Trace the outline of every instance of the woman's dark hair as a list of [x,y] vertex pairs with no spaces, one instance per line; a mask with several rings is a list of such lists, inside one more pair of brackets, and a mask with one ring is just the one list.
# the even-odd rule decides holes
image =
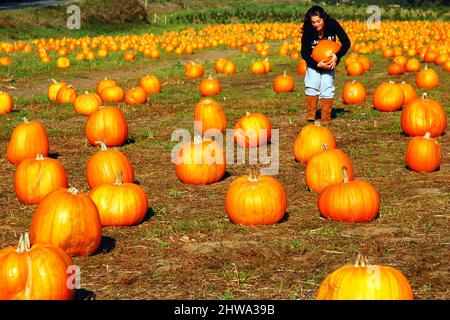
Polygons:
[[302,30],[304,32],[305,28],[309,28],[312,26],[311,23],[311,18],[314,16],[318,16],[324,20],[325,25],[330,18],[330,17],[321,6],[314,6],[309,9],[305,15]]

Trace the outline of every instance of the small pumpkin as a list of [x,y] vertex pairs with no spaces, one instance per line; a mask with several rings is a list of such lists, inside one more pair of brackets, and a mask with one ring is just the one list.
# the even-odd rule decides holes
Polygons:
[[60,90],[59,89],[56,97],[56,101],[59,103],[65,104],[69,103],[73,104],[75,101],[77,97],[77,93],[76,89],[69,85],[70,86],[64,87],[63,86]]
[[9,93],[0,91],[0,114],[6,114],[11,112],[13,107],[13,102],[10,94]]
[[364,87],[361,83],[354,80],[351,82],[349,82],[344,85],[342,93],[342,98],[344,102],[344,103],[352,105],[353,104],[359,104],[365,102],[366,98],[366,91]]
[[273,83],[273,90],[278,93],[285,92],[291,92],[293,91],[295,87],[295,83],[293,77],[287,75],[286,71],[284,71],[283,75],[280,75],[276,77]]
[[418,96],[414,88],[409,84],[403,81],[399,84],[402,89],[404,93],[404,104],[405,106],[409,104],[408,103],[418,98]]
[[95,93],[90,93],[86,90],[85,93],[78,96],[77,97],[74,102],[74,108],[75,112],[81,114],[85,116],[88,116],[99,109],[101,105],[102,107],[103,102],[99,95]]
[[196,105],[194,115],[195,127],[198,133],[204,134],[207,130],[214,129],[219,131],[224,132],[226,128],[227,120],[225,115],[223,109],[217,101],[210,97],[205,97],[200,100]]
[[221,91],[221,86],[220,82],[216,79],[214,79],[211,74],[207,79],[203,79],[200,84],[200,92],[202,96],[213,96],[219,94]]
[[408,72],[416,72],[420,71],[421,67],[420,61],[418,59],[412,58],[410,59],[408,59],[407,63],[406,61],[405,70]]
[[60,69],[64,69],[70,67],[70,60],[66,57],[59,57],[56,61],[56,67]]
[[268,225],[276,224],[281,221],[285,214],[287,203],[285,190],[279,181],[271,176],[259,175],[257,168],[252,168],[249,175],[242,176],[232,182],[228,189],[226,194],[225,207],[229,219],[235,223],[247,226]]
[[67,84],[63,82],[59,82],[53,79],[52,80],[53,83],[49,86],[48,91],[48,99],[52,101],[56,101],[57,97],[57,94],[60,89],[64,87],[68,87],[68,85]]
[[116,103],[123,101],[125,94],[122,88],[121,87],[116,85],[117,86],[109,86],[103,89],[101,92],[100,96],[103,102]]
[[94,254],[100,245],[102,228],[99,214],[95,203],[86,195],[72,187],[68,189],[64,188],[55,190],[42,199],[33,216],[30,231],[30,239],[33,244],[37,243],[52,244],[61,248],[70,256],[88,256]]
[[318,300],[413,300],[413,293],[411,287],[407,279],[402,272],[394,268],[383,265],[371,265],[363,256],[359,255],[354,265],[348,264],[344,265],[327,276],[322,282],[318,290],[317,297]]
[[404,66],[398,63],[394,62],[388,68],[388,74],[391,75],[400,75],[404,73],[406,71]]
[[432,172],[438,169],[440,165],[442,158],[442,154],[440,145],[435,139],[431,138],[430,132],[427,132],[423,137],[419,136],[413,137],[409,142],[407,146],[406,153],[406,162],[408,167],[412,170],[418,172]]
[[73,264],[71,258],[59,247],[49,244],[38,244],[30,245],[28,233],[21,235],[18,246],[13,246],[0,250],[0,300],[71,300],[75,292],[74,288],[70,288],[68,285],[69,278],[68,269]]
[[96,111],[90,115],[86,123],[85,131],[87,139],[91,145],[97,145],[96,141],[103,141],[108,147],[124,145],[128,137],[128,124],[122,111],[115,107],[110,106],[108,107],[101,107]]
[[245,116],[239,119],[234,127],[234,139],[237,144],[241,147],[256,147],[265,145],[270,142],[272,125],[269,120],[264,114],[260,113],[255,113],[251,114],[247,111]]
[[148,95],[157,94],[161,92],[161,84],[159,80],[156,76],[151,76],[147,75],[147,76],[141,78],[139,83],[140,87],[142,87],[147,94]]
[[100,80],[97,84],[96,89],[96,93],[100,96],[102,91],[106,88],[108,87],[117,86],[117,85],[116,81],[110,79],[104,78],[106,79]]
[[307,163],[314,155],[322,151],[322,147],[325,143],[328,147],[328,149],[335,149],[335,140],[333,135],[329,129],[321,126],[319,121],[315,121],[315,123],[307,125],[300,131],[294,143],[294,155],[296,160],[303,163]]
[[306,73],[307,65],[305,60],[301,60],[297,65],[297,73],[301,75],[305,75]]
[[389,112],[400,110],[404,102],[405,97],[402,88],[398,85],[391,81],[389,82],[384,82],[379,85],[376,89],[373,96],[373,104],[374,108],[380,111]]
[[145,104],[147,100],[147,94],[145,91],[142,87],[141,88],[140,86],[129,89],[125,95],[125,101],[127,105]]
[[358,75],[363,75],[364,71],[365,71],[364,66],[359,60],[353,60],[346,68],[348,76],[349,75],[355,76]]
[[420,88],[425,89],[429,89],[436,88],[439,84],[440,82],[438,74],[433,69],[429,69],[427,65],[426,65],[423,70],[417,73],[416,78],[416,85]]
[[200,64],[193,62],[189,63],[188,63],[185,68],[185,74],[188,79],[191,79],[200,78],[204,75],[204,71],[203,67]]
[[254,62],[251,67],[251,72],[255,74],[262,74],[266,73],[266,68],[265,64],[261,61],[256,61],[258,62]]

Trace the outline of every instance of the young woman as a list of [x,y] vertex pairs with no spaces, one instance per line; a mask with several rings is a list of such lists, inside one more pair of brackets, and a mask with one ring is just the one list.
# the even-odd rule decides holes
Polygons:
[[[319,99],[321,100],[321,119],[323,123],[331,123],[331,114],[335,89],[334,82],[335,72],[335,68],[342,56],[345,55],[350,47],[350,39],[344,30],[338,22],[327,14],[321,6],[314,6],[307,11],[304,19],[302,39],[301,55],[307,63],[307,70],[304,78],[307,110],[307,121],[314,121]],[[332,56],[330,60],[325,59],[317,63],[311,56],[313,48],[317,45],[320,40],[325,39],[336,41],[337,36],[342,45],[339,51]]]

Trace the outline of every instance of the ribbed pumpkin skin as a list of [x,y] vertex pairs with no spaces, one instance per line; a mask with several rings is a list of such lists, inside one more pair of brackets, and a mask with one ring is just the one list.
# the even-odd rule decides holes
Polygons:
[[400,110],[404,102],[404,94],[402,88],[398,85],[394,83],[382,83],[375,89],[373,100],[373,104],[374,108],[380,111],[389,112]]
[[416,84],[419,88],[426,89],[431,89],[436,88],[439,84],[440,82],[438,74],[433,69],[429,69],[428,70],[427,65],[423,70],[419,71],[416,76]]
[[19,125],[13,130],[10,141],[7,148],[7,157],[10,162],[14,164],[18,164],[25,159],[30,158],[35,158],[38,154],[42,154],[43,156],[47,156],[49,152],[48,137],[45,129],[42,124],[37,121],[29,121],[25,119],[25,123]]
[[61,248],[48,244],[36,244],[31,247],[30,251],[21,252],[17,252],[17,246],[6,248],[0,251],[0,300],[71,300],[74,294],[74,290],[68,288],[67,283],[68,276],[67,272],[67,268],[73,264],[70,258]]
[[289,92],[293,91],[295,87],[295,83],[293,78],[285,74],[282,74],[284,75],[277,76],[274,81],[273,86],[273,90],[278,93],[285,92]]
[[430,132],[432,137],[440,136],[445,131],[447,120],[446,113],[444,109],[439,103],[432,99],[419,98],[412,101],[402,110],[401,119],[401,124],[403,132],[407,135],[412,136],[424,136],[426,132]]
[[[255,113],[251,114],[248,114],[238,120],[234,128],[234,139],[237,144],[242,147],[254,147],[266,145],[270,141],[271,137],[271,132],[272,126],[269,119],[265,115],[261,113]],[[266,134],[265,134],[259,130],[266,130]]]
[[37,204],[49,193],[59,188],[67,188],[67,177],[65,169],[61,162],[55,159],[49,158],[38,157],[34,159],[26,159],[19,164],[16,169],[14,179],[14,186],[17,197],[23,202],[29,204]]
[[388,266],[381,265],[357,266],[346,264],[327,276],[322,283],[318,291],[317,300],[413,300],[412,290],[405,276],[400,271]]
[[54,79],[52,84],[49,86],[47,95],[49,100],[54,101],[56,101],[58,92],[61,88],[66,88],[69,86],[65,83],[61,82],[56,82]]
[[102,106],[103,102],[100,97],[100,96],[94,93],[87,93],[85,94],[79,95],[76,99],[74,103],[74,108],[75,112],[83,115],[88,116],[99,109],[100,106]]
[[102,91],[106,88],[109,87],[116,86],[117,84],[114,80],[108,79],[104,78],[106,79],[100,80],[97,84],[96,89],[96,93],[100,96]]
[[343,88],[342,94],[342,98],[345,104],[354,104],[363,103],[366,99],[366,91],[364,87],[360,82],[353,81],[345,84]]
[[71,256],[88,256],[95,253],[100,244],[102,227],[99,214],[96,205],[88,196],[81,193],[73,194],[67,189],[63,188],[54,191],[45,197],[38,206],[34,214],[30,231],[30,239],[32,243],[47,243],[55,245],[61,248]]
[[89,194],[89,196],[97,206],[100,216],[102,226],[126,226],[135,225],[141,222],[146,215],[148,208],[148,202],[147,195],[141,187],[132,183],[125,183],[116,185],[104,184],[94,188]]
[[250,176],[246,175],[238,178],[229,186],[226,196],[226,211],[228,216],[234,223],[248,226],[257,225],[271,225],[279,222],[285,214],[287,204],[285,191],[281,184],[273,177],[261,175],[257,177],[257,181],[249,180]]
[[198,185],[210,184],[220,181],[225,174],[226,164],[226,160],[224,151],[218,144],[208,140],[204,140],[199,143],[188,143],[182,146],[178,152],[176,159],[176,164],[175,169],[177,177],[184,183]]
[[340,50],[341,46],[340,44],[332,40],[321,40],[314,48],[311,55],[313,59],[317,62],[319,62],[331,56],[331,54],[336,53]]
[[312,156],[322,151],[322,145],[327,143],[329,151],[330,150],[335,148],[335,140],[330,130],[317,124],[310,124],[302,128],[296,139],[294,143],[294,148],[293,152],[296,160],[303,163],[308,163]]
[[93,155],[87,162],[86,169],[87,181],[91,189],[104,183],[113,184],[119,172],[122,172],[123,182],[129,183],[133,181],[134,177],[134,171],[130,162],[126,155],[117,150],[110,149],[104,150],[102,147],[102,150]]
[[441,148],[439,144],[435,139],[424,137],[413,137],[409,142],[407,146],[406,153],[406,162],[409,168],[414,171],[419,172],[432,172],[439,168],[442,159],[442,155]]
[[221,86],[220,82],[216,79],[210,78],[206,78],[208,79],[203,79],[200,84],[200,92],[202,96],[211,96],[219,94],[221,91]]
[[210,98],[202,98],[197,104],[195,109],[194,120],[197,122],[201,122],[201,128],[199,124],[195,123],[196,131],[202,134],[210,129],[216,129],[221,132],[224,132],[226,129],[227,120],[222,107],[214,99]]
[[9,93],[0,91],[0,114],[6,114],[11,112],[12,111],[13,103],[11,96]]
[[100,95],[101,99],[105,102],[113,103],[117,103],[121,102],[124,98],[125,97],[125,93],[121,87],[119,86],[108,86],[102,90]]
[[157,94],[161,92],[161,84],[159,80],[156,76],[146,76],[140,79],[140,87],[144,89],[144,90],[148,95]]
[[321,152],[313,156],[308,162],[305,173],[307,186],[313,191],[321,193],[327,186],[343,181],[342,167],[345,166],[348,170],[348,176],[349,180],[354,180],[354,175],[351,163],[346,154],[339,149],[334,149]]
[[103,107],[98,110],[89,116],[85,130],[87,139],[91,145],[97,145],[95,141],[103,141],[108,147],[119,146],[123,145],[126,141],[128,136],[128,124],[122,111],[115,107]]
[[399,84],[402,89],[404,93],[405,98],[404,100],[404,104],[406,107],[409,103],[410,102],[418,98],[419,97],[415,90],[410,84],[403,82]]
[[370,222],[377,216],[380,206],[380,198],[376,189],[368,182],[361,180],[354,180],[346,183],[334,184],[324,189],[321,193],[318,199],[318,204],[319,210],[324,217],[335,221],[354,222]]

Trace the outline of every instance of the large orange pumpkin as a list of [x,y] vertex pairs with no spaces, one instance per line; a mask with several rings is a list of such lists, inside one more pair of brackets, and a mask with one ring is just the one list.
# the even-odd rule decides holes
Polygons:
[[354,79],[352,82],[349,82],[344,85],[342,93],[342,98],[345,104],[357,104],[365,102],[366,98],[366,91],[364,87],[360,82],[356,82]]
[[390,112],[400,110],[404,102],[404,93],[401,87],[393,82],[392,81],[388,82],[384,82],[377,87],[374,93],[373,100],[373,104],[374,108],[380,111]]
[[223,110],[219,103],[212,98],[207,97],[201,99],[197,104],[195,110],[194,117],[195,123],[195,127],[198,133],[204,134],[208,129],[214,129],[224,133],[226,126],[227,120]]
[[317,300],[412,300],[414,295],[406,277],[398,270],[389,266],[379,265],[370,265],[366,258],[359,255],[354,265],[346,264],[327,276],[320,285],[317,295]]
[[272,126],[269,119],[265,115],[261,113],[256,113],[250,114],[248,111],[245,116],[239,119],[234,127],[234,139],[237,144],[241,147],[254,147],[266,145],[270,141],[271,137],[271,132]]
[[100,244],[102,230],[99,213],[95,204],[89,197],[72,187],[68,189],[64,188],[58,189],[47,195],[40,203],[33,216],[30,232],[30,239],[32,243],[42,243],[52,244],[58,246],[72,256],[87,256],[95,253]]
[[318,199],[318,206],[321,214],[326,218],[337,221],[352,222],[371,222],[377,215],[380,208],[380,199],[379,194],[373,185],[366,181],[357,179],[349,181],[347,169],[344,165],[342,169],[343,181],[329,186],[322,191]]
[[335,149],[335,141],[334,137],[329,129],[321,126],[319,121],[315,121],[315,123],[307,125],[301,129],[294,143],[294,155],[296,160],[303,163],[307,163],[314,155],[322,151],[322,147],[324,144],[328,145],[328,149]]
[[423,137],[419,136],[413,137],[409,142],[407,146],[406,153],[406,162],[409,168],[417,172],[432,172],[439,168],[442,159],[442,155],[441,148],[439,144],[436,140],[432,138],[428,131]]
[[42,154],[43,156],[47,156],[49,152],[48,137],[45,129],[41,123],[37,121],[28,121],[27,118],[23,118],[24,123],[19,125],[13,130],[10,141],[7,148],[7,157],[10,162],[14,164],[17,164],[28,158],[35,158],[38,154]]
[[37,204],[49,193],[59,188],[67,188],[67,177],[65,169],[61,162],[55,159],[49,158],[45,158],[39,153],[34,160],[33,158],[26,159],[19,163],[16,169],[14,177],[14,187],[17,197],[23,202],[29,204]]
[[311,55],[313,59],[317,62],[319,62],[330,57],[333,53],[337,53],[340,49],[342,45],[332,40],[325,39],[327,40],[321,40],[314,48]]
[[433,69],[429,69],[426,64],[426,66],[422,70],[417,73],[416,78],[416,84],[419,88],[428,89],[436,88],[439,84],[440,82],[438,74]]
[[21,235],[18,246],[11,246],[0,251],[0,300],[70,300],[74,297],[75,287],[68,287],[70,266],[72,266],[72,261],[65,251],[58,247],[50,244],[38,244],[30,245],[28,234]]
[[281,221],[285,214],[287,203],[285,190],[278,180],[270,176],[259,175],[256,169],[251,169],[250,174],[240,177],[231,183],[226,194],[226,211],[228,216],[234,223],[248,226],[265,225],[275,224]]
[[123,112],[117,108],[112,106],[110,107],[102,107],[90,115],[87,121],[85,130],[87,139],[91,145],[96,145],[98,141],[102,141],[109,147],[122,145],[126,142],[128,135],[128,125]]

